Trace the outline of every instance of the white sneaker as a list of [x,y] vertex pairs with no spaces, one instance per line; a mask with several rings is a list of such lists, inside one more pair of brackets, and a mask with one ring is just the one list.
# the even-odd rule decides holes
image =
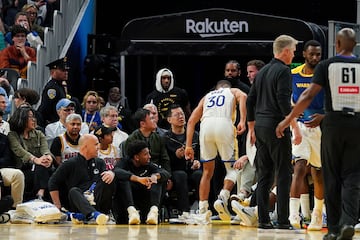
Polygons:
[[221,220],[225,221],[229,221],[231,220],[231,216],[227,206],[227,202],[224,201],[220,199],[219,199],[215,201],[214,206],[215,209],[218,213]]
[[258,219],[256,215],[255,208],[253,207],[245,207],[241,205],[238,201],[234,200],[230,202],[233,210],[241,220],[243,226],[256,226],[257,224],[257,219]]
[[105,214],[101,213],[97,215],[95,219],[96,223],[99,225],[106,225],[109,219],[109,218],[110,217]]
[[354,228],[356,232],[360,232],[360,223],[359,223],[355,225]]
[[190,217],[190,213],[188,212],[183,212],[182,214],[177,217],[180,219],[185,220],[189,218]]
[[322,220],[322,212],[319,210],[314,210],[312,213],[311,217],[311,221],[308,227],[307,226],[307,230],[312,231],[317,231],[321,230],[323,225]]
[[239,216],[237,215],[233,217],[230,222],[232,226],[233,225],[240,225],[241,224],[241,220]]
[[290,223],[293,227],[293,228],[297,229],[301,229],[301,225],[300,220],[301,222],[301,217],[297,214],[298,215],[294,214],[296,215],[290,215],[288,219],[289,219]]
[[85,220],[85,216],[81,213],[70,213],[70,218],[72,223],[75,224],[83,224]]
[[186,224],[186,223],[190,218],[190,213],[188,212],[184,212],[176,218],[171,218],[169,219],[169,223],[182,224]]
[[195,214],[191,214],[191,224],[200,225],[206,225],[211,223],[211,219],[212,213],[210,210],[205,211],[207,212]]
[[116,224],[116,221],[114,216],[112,212],[111,210],[109,214],[106,215],[110,218],[109,219],[107,224],[113,225]]
[[131,206],[127,208],[128,214],[128,224],[131,225],[135,225],[140,224],[140,216],[138,212],[135,207]]
[[158,207],[156,206],[152,206],[150,209],[150,210],[147,216],[146,223],[150,225],[157,225],[158,223]]
[[239,192],[241,193],[231,195],[230,197],[230,201],[235,200],[239,202],[243,202],[248,196],[242,192]]

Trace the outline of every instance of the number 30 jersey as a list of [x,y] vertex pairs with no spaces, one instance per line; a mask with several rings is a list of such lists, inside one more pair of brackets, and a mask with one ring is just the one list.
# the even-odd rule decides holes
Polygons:
[[231,88],[222,88],[215,90],[211,91],[206,95],[204,100],[202,120],[209,117],[214,118],[225,118],[229,119],[233,123],[234,123],[236,116],[235,105],[236,107],[236,100],[233,94],[230,89]]
[[230,88],[221,88],[210,92],[205,96],[203,108],[203,112],[201,120],[199,142],[200,140],[200,156],[202,161],[208,161],[213,159],[217,156],[218,152],[222,161],[233,161],[238,158],[238,152],[236,134],[236,130],[234,123],[236,116],[235,105],[236,107],[236,100]]

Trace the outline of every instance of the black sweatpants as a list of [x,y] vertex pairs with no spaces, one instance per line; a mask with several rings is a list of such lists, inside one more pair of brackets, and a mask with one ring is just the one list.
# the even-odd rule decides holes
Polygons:
[[93,206],[91,205],[84,195],[83,191],[77,187],[73,187],[69,190],[68,194],[70,209],[70,211],[80,212],[88,218],[92,212],[97,211],[107,214],[111,212],[110,211],[112,206],[112,199],[114,191],[114,182],[111,184],[106,184],[100,179],[96,184],[94,192],[94,199],[97,205]]

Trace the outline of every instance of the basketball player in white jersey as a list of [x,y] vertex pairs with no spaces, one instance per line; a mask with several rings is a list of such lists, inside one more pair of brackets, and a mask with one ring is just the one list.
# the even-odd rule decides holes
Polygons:
[[[230,88],[230,83],[224,79],[218,82],[215,90],[211,91],[202,98],[199,103],[190,116],[187,126],[187,132],[185,153],[186,159],[194,160],[194,152],[192,148],[192,140],[196,124],[200,121],[200,157],[203,164],[203,172],[199,189],[199,213],[202,214],[209,224],[210,220],[211,212],[209,209],[208,199],[210,190],[210,181],[213,175],[215,166],[215,159],[218,153],[222,160],[225,164],[227,173],[225,179],[228,178],[235,182],[236,180],[236,170],[231,167],[231,163],[238,159],[237,146],[237,142],[236,135],[245,132],[246,128],[246,102],[247,94],[236,88]],[[240,120],[236,130],[234,124],[236,116],[236,105],[239,104]]]

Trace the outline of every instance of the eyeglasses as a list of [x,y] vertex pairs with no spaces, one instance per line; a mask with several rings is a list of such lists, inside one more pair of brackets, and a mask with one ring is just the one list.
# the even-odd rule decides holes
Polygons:
[[172,117],[181,118],[179,117],[183,117],[186,115],[182,112],[177,112],[179,113],[172,114]]
[[73,112],[76,110],[72,108],[64,108],[62,109],[66,112]]
[[97,104],[97,101],[87,101],[87,103],[92,104]]

